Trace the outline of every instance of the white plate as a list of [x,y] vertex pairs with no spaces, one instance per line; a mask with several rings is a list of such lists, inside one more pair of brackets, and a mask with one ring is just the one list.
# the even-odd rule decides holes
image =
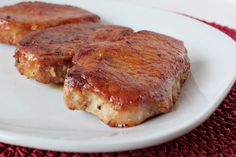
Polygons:
[[[212,27],[186,17],[163,11],[146,9],[141,7],[134,7],[116,2],[101,0],[94,0],[78,1],[70,0],[52,1],[49,2],[54,2],[77,5],[94,12],[101,16],[104,20],[113,23],[131,27],[137,30],[145,29],[163,33],[184,40],[191,60],[191,66],[192,76],[188,79],[183,88],[179,99],[172,112],[152,119],[136,127],[124,129],[111,128],[104,124],[96,118],[84,112],[68,110],[63,102],[63,92],[50,86],[41,84],[19,75],[14,65],[13,55],[15,47],[2,44],[0,46],[0,85],[1,89],[0,96],[0,141],[8,143],[37,148],[54,150],[79,152],[102,152],[119,151],[140,148],[162,143],[177,137],[186,133],[197,126],[209,117],[227,93],[232,85],[236,77],[236,45],[234,41],[224,34]],[[15,1],[0,1],[0,6],[17,2]]]

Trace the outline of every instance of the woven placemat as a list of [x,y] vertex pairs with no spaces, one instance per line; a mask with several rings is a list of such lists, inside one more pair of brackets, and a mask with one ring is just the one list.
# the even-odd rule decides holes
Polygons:
[[[98,157],[103,156],[107,157],[114,156],[124,157],[135,156],[133,157],[145,156],[149,157],[156,156],[171,156],[175,157],[180,156],[236,156],[236,82],[233,87],[227,96],[218,108],[209,119],[196,129],[185,135],[170,142],[161,145],[148,148],[131,151],[122,152],[116,153],[68,153],[60,152],[46,151],[35,149],[30,148],[22,147],[0,143],[0,157],[16,157],[20,156],[21,157],[25,156],[40,157],[45,156],[52,157],[57,156],[66,157],[70,156],[77,157]],[[214,23],[210,23],[204,22],[224,32],[236,41],[236,30],[231,29],[227,27],[224,27]]]

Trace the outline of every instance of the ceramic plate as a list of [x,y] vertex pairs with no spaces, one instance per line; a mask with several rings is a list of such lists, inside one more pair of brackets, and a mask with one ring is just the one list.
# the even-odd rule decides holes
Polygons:
[[[88,0],[84,1],[64,0],[49,0],[51,2],[75,5],[84,8],[100,15],[105,22],[132,27],[136,30],[146,29],[166,34],[180,39],[184,41],[187,48],[191,62],[191,75],[183,87],[181,94],[172,112],[156,117],[136,127],[128,128],[111,128],[103,123],[95,117],[84,112],[68,110],[63,102],[63,90],[53,85],[46,85],[27,79],[19,74],[14,66],[14,61],[13,56],[15,47],[2,44],[0,44],[0,85],[1,89],[0,94],[0,141],[7,143],[37,148],[62,151],[83,152],[102,152],[121,151],[146,147],[162,143],[175,138],[188,132],[197,126],[209,117],[227,93],[235,80],[236,76],[236,45],[234,41],[226,35],[210,26],[186,17],[172,13],[158,10],[153,10],[140,7],[131,6],[123,3],[103,0]],[[20,1],[11,0],[9,1],[0,1],[1,6],[9,4],[13,4]]]

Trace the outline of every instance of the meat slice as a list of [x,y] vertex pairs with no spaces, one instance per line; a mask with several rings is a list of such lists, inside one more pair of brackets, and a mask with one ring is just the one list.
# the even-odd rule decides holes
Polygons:
[[181,86],[188,76],[190,69],[190,65],[186,50],[182,41],[160,34],[148,31],[140,31],[124,38],[124,39],[113,43],[103,42],[92,44],[85,46],[74,56],[73,60],[74,66],[69,70],[64,83],[64,100],[69,109],[83,110],[95,115],[104,122],[113,127],[129,127],[137,125],[149,118],[159,114],[169,112],[176,101],[177,97],[180,92]]
[[0,8],[0,42],[11,44],[15,44],[26,34],[32,31],[59,25],[71,23],[78,23],[86,21],[95,22],[99,21],[99,17],[96,15],[80,8],[66,5],[53,4],[49,3],[41,2],[22,2],[17,4]]
[[132,29],[126,27],[111,25],[105,25],[98,23],[93,23],[68,24],[45,29],[43,30],[33,32],[25,36],[19,43],[16,50],[15,55],[16,62],[15,64],[21,74],[27,76],[25,77],[31,78],[43,83],[63,83],[68,68],[72,66],[72,58],[76,51],[77,52],[80,47],[86,44],[102,41],[113,41],[118,40],[123,37],[132,33],[134,33]]

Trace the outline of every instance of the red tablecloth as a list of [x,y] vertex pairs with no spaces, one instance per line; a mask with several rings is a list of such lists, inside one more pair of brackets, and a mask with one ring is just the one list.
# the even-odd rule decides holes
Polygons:
[[[22,147],[0,143],[0,157],[11,156],[36,156],[34,157],[48,156],[52,157],[57,156],[65,157],[69,156],[78,157],[83,156],[87,157],[106,156],[106,157],[113,156],[127,157],[130,156],[161,156],[171,156],[175,157],[180,156],[236,156],[236,82],[230,92],[218,108],[214,113],[207,121],[197,128],[189,133],[181,137],[167,143],[149,148],[123,152],[115,153],[69,153],[46,151]],[[236,41],[236,30],[221,26],[214,23],[210,23],[204,22],[224,32]]]

